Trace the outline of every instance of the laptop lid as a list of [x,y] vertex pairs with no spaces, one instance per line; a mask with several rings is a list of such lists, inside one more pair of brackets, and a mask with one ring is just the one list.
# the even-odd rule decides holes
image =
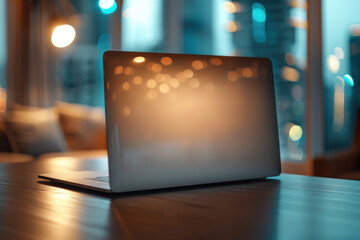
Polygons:
[[271,60],[263,58],[255,58],[153,53],[109,51],[104,54],[104,72],[105,96],[110,183],[112,191],[117,192],[199,184],[257,178],[279,175],[281,169],[273,74]]

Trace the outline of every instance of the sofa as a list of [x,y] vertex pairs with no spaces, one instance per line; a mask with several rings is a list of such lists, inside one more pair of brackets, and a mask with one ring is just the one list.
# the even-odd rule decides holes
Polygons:
[[55,106],[50,108],[41,108],[25,106],[17,104],[12,104],[6,112],[0,116],[0,162],[23,162],[25,158],[29,161],[41,158],[67,155],[71,155],[85,157],[100,156],[106,156],[106,138],[105,119],[103,109],[98,107],[90,107],[76,104],[61,102],[57,102]]

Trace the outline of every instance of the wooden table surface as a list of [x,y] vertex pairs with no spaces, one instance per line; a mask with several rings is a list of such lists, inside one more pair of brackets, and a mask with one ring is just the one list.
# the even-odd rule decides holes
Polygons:
[[88,160],[79,160],[69,157],[61,157],[52,159],[25,163],[0,163],[0,239],[287,239],[342,239],[360,239],[360,182],[356,181],[320,178],[286,174],[266,180],[250,181],[221,184],[112,195],[95,193],[88,191],[56,185],[37,179],[37,173],[62,171],[106,169],[107,165],[105,158],[96,158]]

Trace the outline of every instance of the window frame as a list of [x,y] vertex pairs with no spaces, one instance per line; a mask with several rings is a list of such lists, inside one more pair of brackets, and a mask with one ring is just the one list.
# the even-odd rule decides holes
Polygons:
[[321,0],[307,0],[307,19],[308,23],[307,46],[307,50],[308,68],[306,82],[306,143],[306,156],[304,161],[300,163],[282,161],[282,166],[283,172],[307,175],[313,175],[313,161],[314,157],[323,153],[324,145],[324,129],[323,122],[324,124],[323,91],[322,68],[322,43]]

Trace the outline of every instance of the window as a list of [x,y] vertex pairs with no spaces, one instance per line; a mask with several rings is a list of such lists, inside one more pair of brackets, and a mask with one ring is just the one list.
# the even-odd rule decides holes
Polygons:
[[[111,29],[110,21],[114,13],[112,8],[104,11],[100,6],[98,0],[74,0],[67,2],[72,4],[74,12],[69,14],[74,14],[78,20],[73,22],[76,26],[77,35],[74,41],[69,47],[61,49],[55,49],[52,45],[53,54],[60,60],[59,68],[53,71],[57,71],[60,76],[58,80],[62,86],[63,91],[60,95],[62,101],[87,105],[92,106],[104,106],[103,82],[102,71],[102,55],[105,51],[113,48],[114,36],[110,35]],[[113,24],[117,26],[120,24]]]
[[[305,155],[306,138],[305,133],[306,126],[305,121],[306,114],[305,103],[305,85],[307,65],[307,5],[305,0],[292,1],[284,0],[268,1],[254,0],[248,1],[238,0],[234,1],[216,0],[188,0],[180,1],[168,0],[164,1],[158,0],[124,0],[122,12],[122,50],[176,52],[180,53],[251,56],[268,57],[273,61],[278,107],[279,130],[282,160],[287,161],[303,162]],[[146,8],[148,13],[142,13]]]
[[122,48],[131,51],[156,51],[158,47],[162,42],[163,38],[162,24],[163,20],[163,0],[149,0],[145,1],[133,0],[128,0],[123,2],[122,21]]
[[323,64],[325,111],[325,150],[330,150],[348,147],[352,141],[355,120],[357,109],[359,105],[359,96],[355,93],[359,93],[360,63],[360,18],[357,9],[360,9],[360,1],[354,0],[346,0],[342,1],[330,0],[322,0],[322,7],[323,37]]

